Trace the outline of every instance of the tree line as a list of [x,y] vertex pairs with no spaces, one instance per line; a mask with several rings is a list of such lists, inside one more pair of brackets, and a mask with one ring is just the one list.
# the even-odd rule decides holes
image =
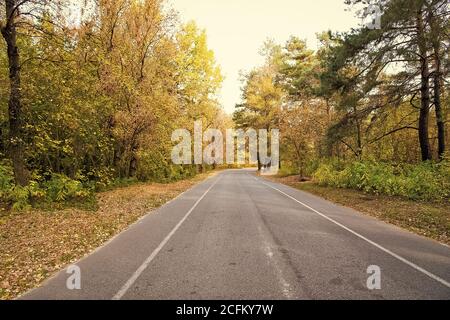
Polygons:
[[164,0],[2,0],[0,10],[0,26],[2,37],[0,44],[0,151],[3,185],[27,186],[35,182],[39,184],[57,177],[101,184],[106,184],[116,178],[166,181],[193,175],[199,168],[175,166],[170,162],[171,134],[175,128],[192,128],[194,120],[201,120],[208,126],[219,127],[228,120],[216,99],[223,77],[212,52],[207,46],[206,33],[193,23],[182,24]]
[[263,54],[266,59],[264,65],[243,75],[242,104],[237,105],[234,119],[238,126],[264,128],[279,127],[283,138],[282,158],[286,164],[305,174],[311,161],[324,158],[334,158],[352,160],[372,159],[398,163],[416,163],[422,161],[443,161],[448,154],[449,135],[446,126],[449,120],[449,2],[444,0],[409,0],[371,1],[347,0],[346,4],[359,6],[361,18],[365,18],[372,13],[369,9],[375,5],[381,9],[381,28],[360,27],[344,33],[328,31],[317,35],[320,44],[317,50],[310,49],[302,39],[294,36],[284,45],[268,41],[264,45]]

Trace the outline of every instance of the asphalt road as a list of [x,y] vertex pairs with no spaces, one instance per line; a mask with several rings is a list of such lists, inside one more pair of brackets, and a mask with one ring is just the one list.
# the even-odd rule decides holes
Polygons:
[[[24,295],[21,299],[450,299],[450,248],[311,195],[255,176],[251,171],[230,169],[200,184],[141,220],[100,248],[77,263],[81,273],[81,290],[69,290],[65,284],[70,276],[64,269],[41,286]],[[379,266],[381,273],[381,289],[369,290],[367,286],[368,266]]]

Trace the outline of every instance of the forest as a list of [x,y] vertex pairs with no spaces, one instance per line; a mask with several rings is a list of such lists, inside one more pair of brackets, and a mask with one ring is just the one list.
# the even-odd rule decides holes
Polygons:
[[66,1],[35,0],[17,1],[5,0],[0,8],[2,37],[0,44],[0,105],[1,109],[0,142],[0,196],[3,202],[20,209],[41,201],[82,201],[91,197],[92,192],[107,187],[117,181],[171,181],[193,176],[203,168],[175,166],[170,161],[172,131],[178,128],[192,128],[195,119],[203,121],[205,127],[223,128],[229,120],[215,98],[223,77],[212,52],[207,46],[206,33],[193,22],[182,24],[175,12],[167,8],[164,1],[158,0],[137,1],[133,0]]
[[448,200],[450,195],[449,134],[446,127],[450,119],[449,72],[449,1],[420,0],[364,1],[347,0],[346,4],[360,7],[361,18],[371,18],[370,6],[379,5],[382,11],[380,28],[361,27],[346,33],[328,31],[317,34],[320,45],[318,50],[311,50],[300,37],[293,36],[284,45],[267,40],[261,52],[265,58],[265,64],[243,75],[242,102],[232,117],[238,127],[279,128],[282,136],[281,153],[282,175],[300,174],[300,179],[314,178],[317,183],[332,187],[358,189],[368,193],[400,196],[415,200]]
[[[449,133],[446,128],[450,118],[449,71],[449,5],[447,0],[411,0],[371,1],[382,8],[381,28],[359,27],[345,33],[326,31],[318,34],[319,48],[313,51],[300,37],[294,35],[284,45],[268,40],[261,51],[266,63],[242,75],[242,102],[232,116],[225,113],[217,98],[223,79],[219,65],[207,44],[206,32],[192,22],[184,24],[164,0],[58,0],[3,0],[0,10],[0,25],[2,36],[0,43],[0,196],[2,205],[20,210],[41,202],[85,201],[91,199],[95,192],[125,182],[149,181],[168,182],[191,177],[209,168],[199,165],[181,166],[170,163],[171,133],[178,128],[193,128],[194,121],[202,120],[204,128],[228,128],[281,129],[281,175],[299,174],[301,179],[313,179],[321,184],[341,188],[354,188],[370,193],[394,195],[420,200],[447,200],[450,194]],[[361,7],[360,15],[371,15],[366,1],[346,0],[347,5]]]

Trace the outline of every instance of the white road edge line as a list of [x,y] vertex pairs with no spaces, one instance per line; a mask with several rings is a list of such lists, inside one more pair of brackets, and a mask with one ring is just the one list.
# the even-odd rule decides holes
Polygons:
[[386,253],[406,264],[418,271],[424,274],[434,280],[440,283],[450,289],[450,283],[417,265],[410,261],[382,246],[369,239],[340,223],[320,212],[300,201],[286,193],[254,177],[255,180],[259,181],[263,184],[274,190],[275,190],[289,198],[302,205],[320,216],[342,228]]
[[191,214],[203,199],[209,192],[218,182],[222,176],[219,176],[218,178],[204,193],[196,202],[192,207],[166,237],[151,254],[141,265],[123,286],[114,296],[111,300],[119,300],[126,294],[129,289],[135,282],[139,277],[145,270],[158,254],[171,238],[181,226]]

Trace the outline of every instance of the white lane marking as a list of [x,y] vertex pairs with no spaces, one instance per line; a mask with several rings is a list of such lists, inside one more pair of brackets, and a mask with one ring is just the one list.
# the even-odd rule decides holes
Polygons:
[[285,298],[291,300],[296,298],[292,288],[290,284],[286,279],[282,268],[280,265],[280,260],[279,251],[272,238],[269,231],[263,226],[264,224],[261,220],[258,208],[252,198],[247,194],[248,199],[251,201],[254,210],[252,210],[254,219],[258,221],[257,225],[258,234],[261,239],[262,243],[262,248],[264,253],[268,259],[268,263],[271,265],[275,272],[275,276],[279,283],[280,284],[282,293]]
[[369,239],[340,223],[320,212],[302,202],[282,191],[254,177],[254,179],[269,187],[274,190],[275,190],[289,198],[309,209],[315,213],[333,223],[349,232],[372,245],[395,258],[427,276],[436,281],[440,283],[450,289],[450,283],[436,275],[426,270],[410,261],[395,253],[389,250]]
[[218,182],[222,176],[220,176],[204,193],[196,202],[192,207],[181,220],[158,246],[151,254],[141,265],[134,273],[131,277],[115,295],[111,300],[120,300],[126,293],[139,277],[141,275],[162,249],[181,226],[195,209],[203,199],[209,192]]
[[288,299],[293,299],[294,297],[293,293],[292,292],[291,285],[288,283],[283,275],[283,272],[277,261],[278,260],[274,258],[274,251],[272,246],[270,242],[265,238],[264,233],[261,227],[262,226],[258,226],[258,230],[263,242],[263,247],[266,255],[269,259],[270,263],[271,262],[275,269],[278,280],[282,287],[282,291],[284,296]]

